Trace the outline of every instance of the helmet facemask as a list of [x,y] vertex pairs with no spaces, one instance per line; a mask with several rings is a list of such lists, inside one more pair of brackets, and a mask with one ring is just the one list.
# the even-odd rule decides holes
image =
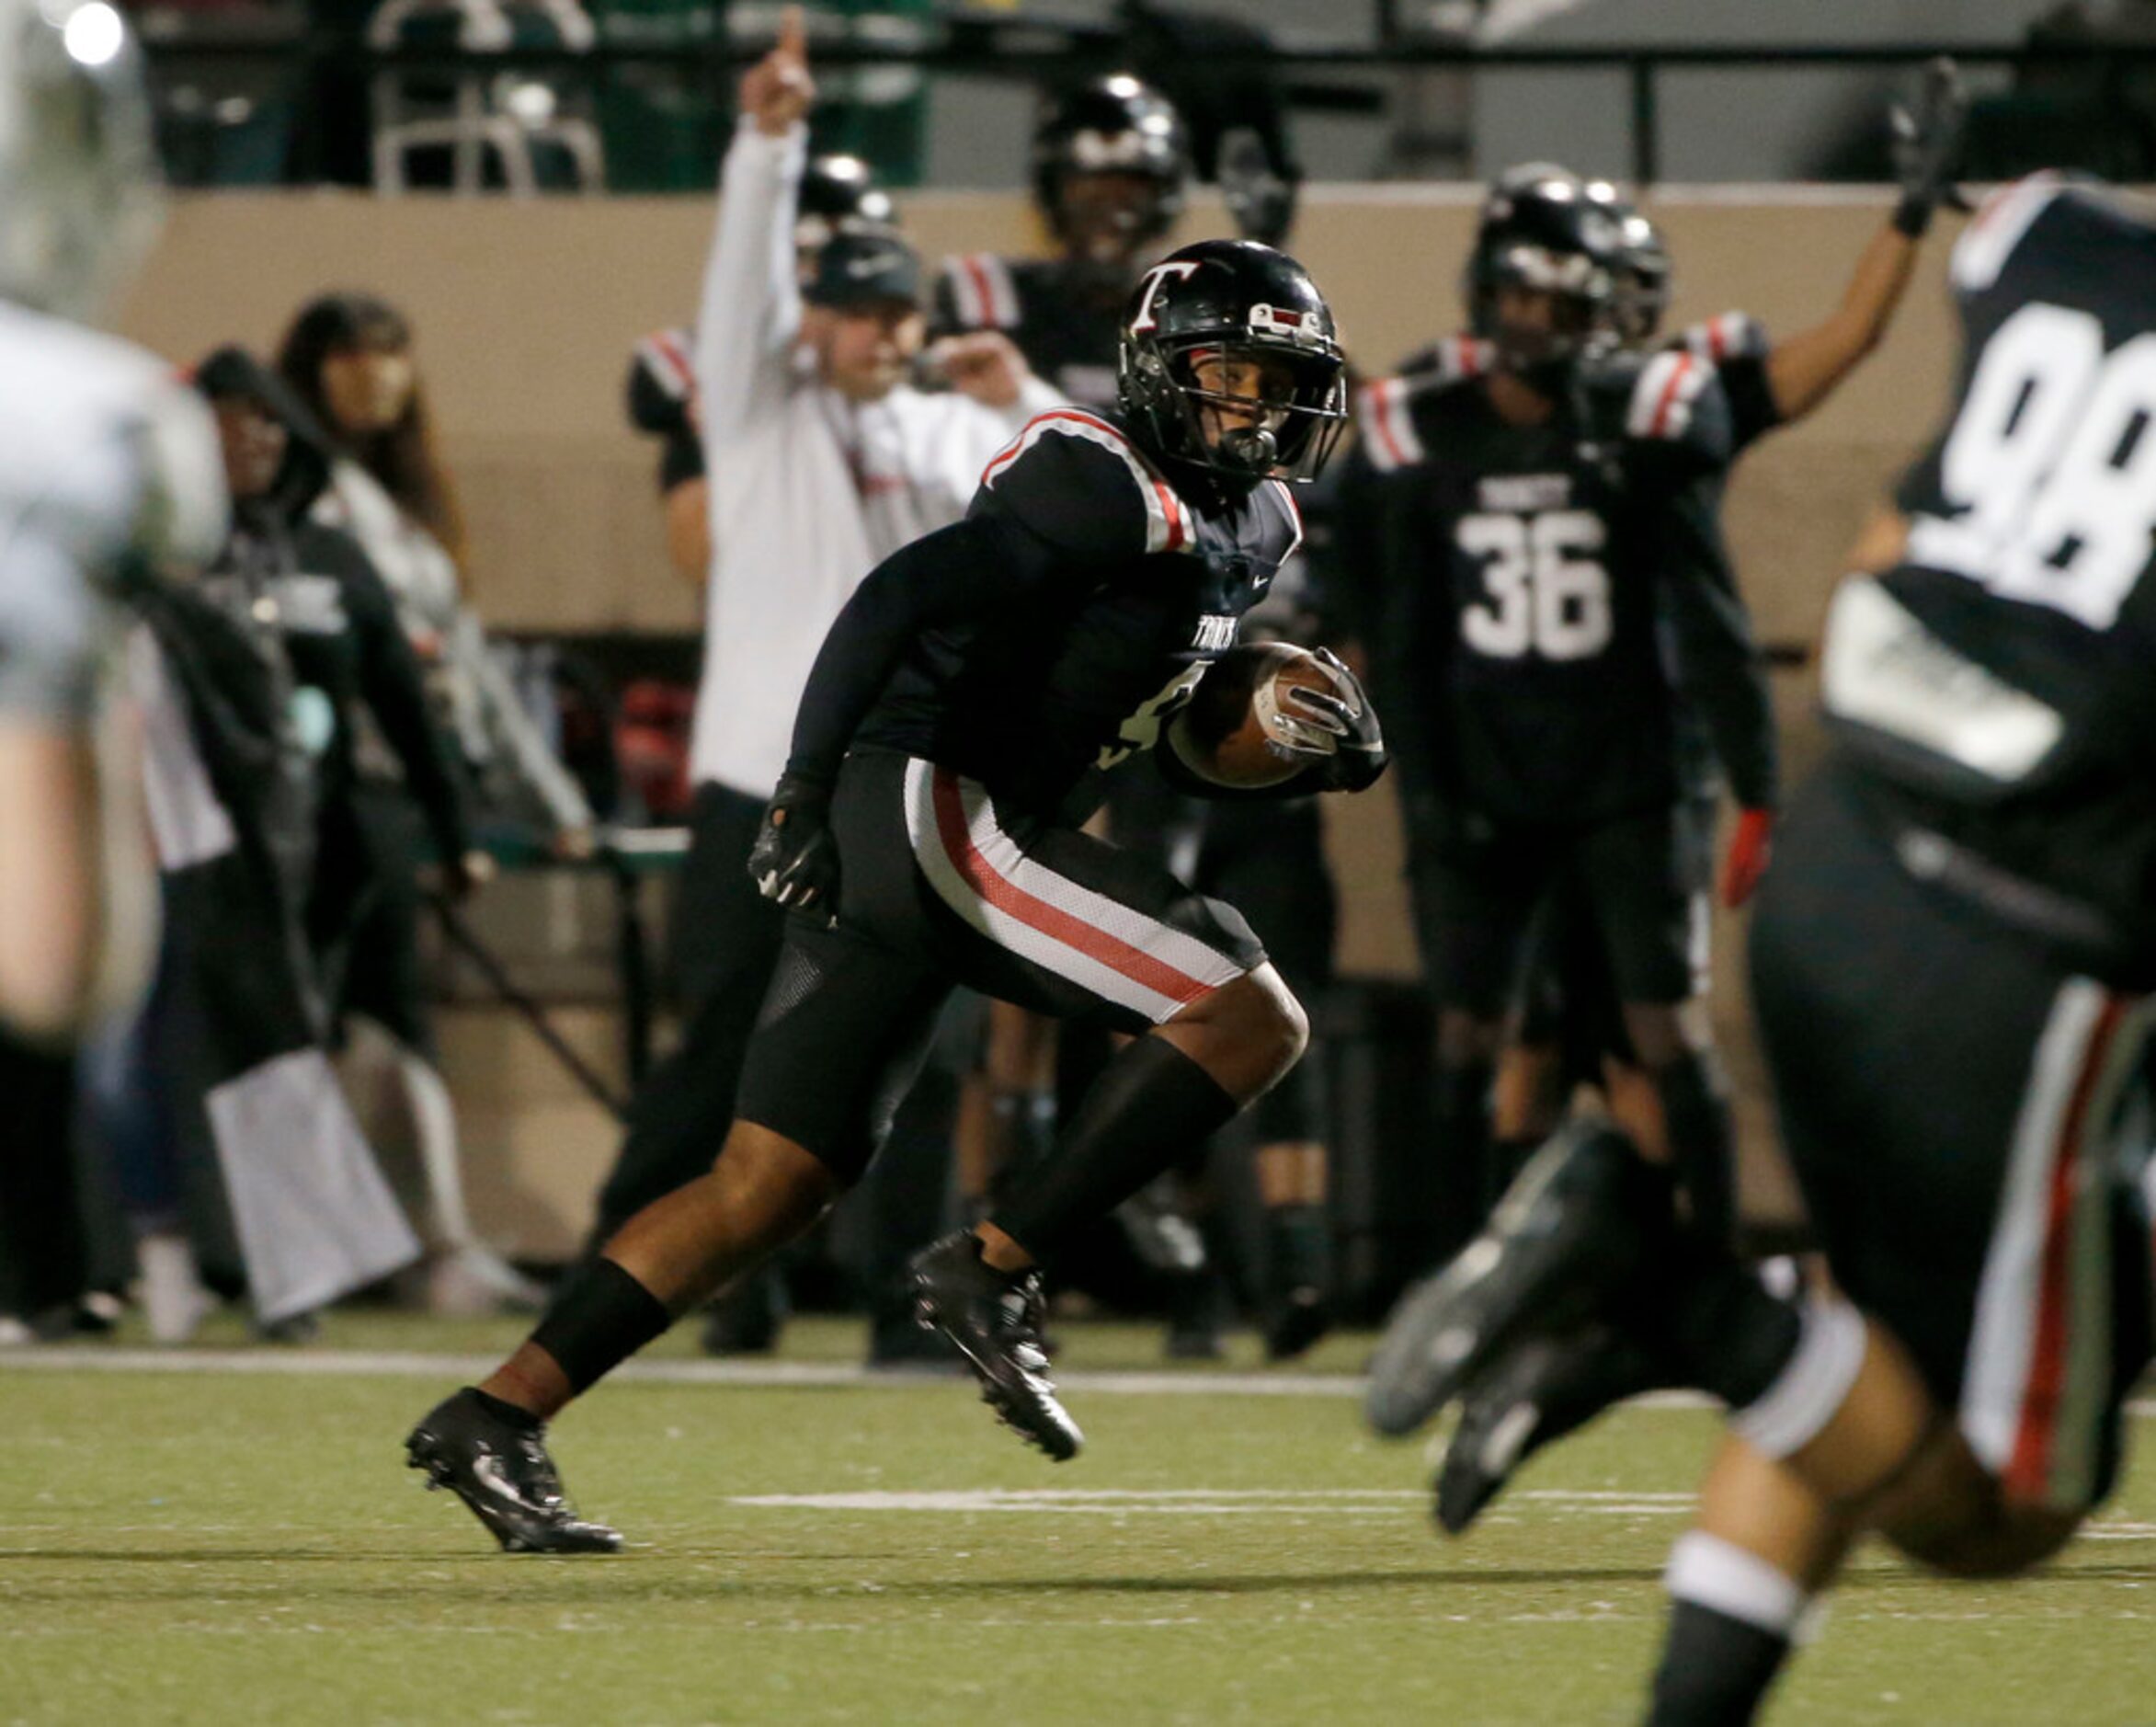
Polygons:
[[1648,219],[1636,212],[1626,215],[1623,225],[1625,250],[1616,276],[1613,319],[1619,337],[1627,345],[1645,346],[1658,336],[1672,295],[1671,257],[1659,231]]
[[[1477,260],[1470,292],[1470,322],[1475,335],[1491,344],[1500,367],[1539,389],[1554,391],[1579,364],[1609,352],[1617,343],[1614,275],[1605,265],[1585,253],[1562,251],[1526,241],[1500,241]],[[1546,296],[1552,311],[1546,325],[1522,324],[1502,315],[1507,289]]]
[[[1127,352],[1126,370],[1135,372],[1129,396],[1148,417],[1156,449],[1169,459],[1246,483],[1272,476],[1305,483],[1320,472],[1341,433],[1347,416],[1344,369],[1338,351],[1259,338],[1193,337]],[[1221,384],[1250,373],[1257,374],[1257,394],[1241,394]]]

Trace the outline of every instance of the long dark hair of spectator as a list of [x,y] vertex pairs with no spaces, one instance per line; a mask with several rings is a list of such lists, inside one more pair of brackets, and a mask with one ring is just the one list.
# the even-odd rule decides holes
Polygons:
[[408,353],[412,340],[410,325],[402,313],[382,300],[359,292],[321,295],[302,308],[283,338],[277,359],[278,370],[340,444],[390,495],[406,513],[432,532],[462,572],[465,568],[463,523],[448,475],[439,459],[423,385],[416,375],[407,408],[395,424],[378,433],[355,436],[341,427],[330,408],[322,383],[323,361],[331,355],[364,351]]

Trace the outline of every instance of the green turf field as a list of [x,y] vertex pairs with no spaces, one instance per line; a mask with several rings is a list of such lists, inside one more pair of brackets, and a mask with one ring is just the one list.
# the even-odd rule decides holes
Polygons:
[[[453,1377],[377,1357],[367,1374],[115,1372],[0,1363],[0,1722],[1623,1722],[1633,1719],[1658,1632],[1658,1573],[1715,1425],[1698,1410],[1627,1410],[1543,1461],[1466,1542],[1442,1543],[1425,1518],[1420,1453],[1369,1438],[1344,1387],[1368,1340],[1331,1341],[1295,1396],[1175,1376],[1173,1393],[1078,1385],[1067,1399],[1089,1437],[1080,1460],[1055,1467],[1018,1446],[957,1382],[770,1387],[620,1381],[562,1421],[554,1447],[575,1495],[630,1538],[620,1558],[550,1561],[502,1557],[461,1508],[402,1469],[401,1434]],[[2156,1482],[2144,1471],[2055,1568],[2014,1587],[1930,1583],[1876,1550],[1860,1557],[1824,1633],[1779,1693],[1777,1722],[2156,1723]],[[254,1351],[249,1366],[336,1366],[340,1351],[494,1351],[514,1329],[345,1317],[305,1354]],[[1153,1366],[1154,1339],[1124,1328],[1068,1328],[1065,1373]],[[788,1358],[840,1364],[859,1350],[857,1327],[797,1325]]]

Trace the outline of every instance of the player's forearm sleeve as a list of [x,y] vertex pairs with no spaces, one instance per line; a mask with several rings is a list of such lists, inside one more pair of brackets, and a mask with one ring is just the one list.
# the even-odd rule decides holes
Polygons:
[[787,772],[827,782],[910,644],[925,629],[1005,603],[1044,566],[1042,555],[1027,544],[1022,532],[998,517],[973,516],[931,533],[895,552],[866,578],[837,618],[818,652],[798,708]]
[[1765,668],[1736,585],[1718,524],[1718,487],[1703,479],[1673,498],[1667,518],[1660,566],[1668,575],[1669,621],[1675,635],[1679,678],[1707,720],[1717,753],[1737,800],[1745,807],[1773,808],[1778,795],[1777,747]]

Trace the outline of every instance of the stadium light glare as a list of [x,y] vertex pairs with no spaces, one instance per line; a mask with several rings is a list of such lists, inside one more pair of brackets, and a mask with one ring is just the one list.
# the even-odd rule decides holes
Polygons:
[[77,64],[91,67],[106,65],[119,54],[124,40],[124,26],[117,10],[103,0],[94,0],[69,12],[62,27],[63,49]]

